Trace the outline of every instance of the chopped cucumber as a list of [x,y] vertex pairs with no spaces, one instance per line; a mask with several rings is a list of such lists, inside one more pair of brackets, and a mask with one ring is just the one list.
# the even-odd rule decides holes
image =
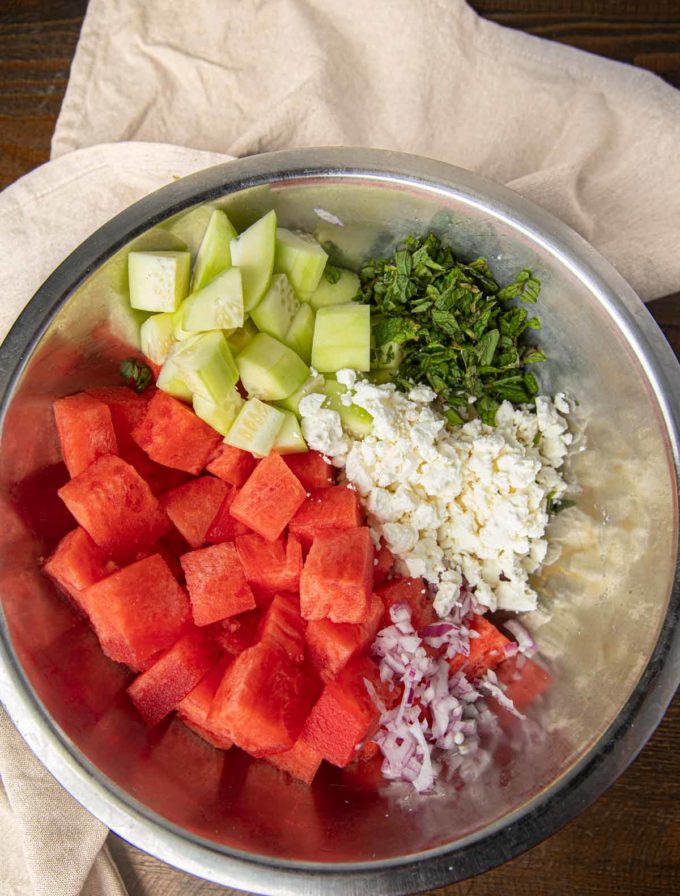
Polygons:
[[252,320],[259,330],[277,339],[282,340],[289,328],[301,304],[294,292],[285,273],[278,273],[272,277],[271,284],[264,297],[250,313]]
[[250,396],[254,396],[267,400],[277,401],[286,398],[302,385],[309,375],[309,369],[296,353],[282,343],[265,333],[259,333],[237,356],[236,362],[243,385]]
[[143,354],[153,362],[160,365],[164,363],[172,347],[175,343],[174,330],[174,316],[171,312],[153,314],[142,323],[140,330],[140,346]]
[[313,367],[322,372],[335,372],[343,368],[349,368],[360,371],[370,371],[370,309],[368,305],[351,303],[342,305],[334,305],[320,308],[316,314],[311,363]]
[[317,288],[308,298],[309,303],[314,310],[331,305],[345,304],[353,300],[360,291],[360,279],[354,272],[344,269],[336,268],[335,270],[339,273],[339,277],[335,282],[331,282],[326,276],[322,277]]
[[256,398],[251,398],[244,403],[226,437],[225,442],[230,445],[250,452],[256,456],[263,457],[269,454],[283,425],[285,419],[284,412],[265,403]]
[[233,387],[220,402],[216,402],[204,396],[197,394],[193,394],[193,408],[197,416],[203,420],[214,429],[224,436],[228,434],[244,402],[237,389]]
[[373,417],[364,409],[354,404],[345,405],[342,400],[342,396],[347,390],[345,386],[332,379],[327,379],[322,391],[327,395],[327,406],[339,414],[344,428],[355,438],[359,439],[369,434],[372,428]]
[[390,341],[379,346],[374,349],[371,354],[371,369],[385,369],[393,371],[397,370],[403,357],[403,348],[401,344],[394,341]]
[[303,436],[298,419],[291,411],[284,411],[285,419],[273,445],[273,449],[281,454],[298,453],[306,452],[308,448]]
[[190,332],[228,329],[232,330],[242,326],[244,319],[242,280],[239,268],[230,268],[221,272],[206,286],[190,295],[183,303],[181,329]]
[[191,261],[191,254],[186,251],[161,251],[147,252],[131,251],[128,256],[128,273],[131,308],[153,312],[174,312],[188,293]]
[[185,302],[182,302],[179,307],[172,316],[173,318],[173,334],[176,342],[182,342],[190,338],[194,337],[197,333],[185,329],[183,325],[184,321],[185,306]]
[[301,304],[292,321],[282,341],[292,349],[307,363],[311,361],[311,356],[315,318],[315,313],[309,305]]
[[315,238],[308,233],[298,233],[282,228],[278,228],[276,234],[276,247],[274,267],[275,272],[286,274],[292,286],[298,294],[307,294],[312,292],[317,288],[325,267],[328,256]]
[[185,378],[184,373],[176,359],[176,354],[180,344],[176,344],[171,350],[167,358],[164,362],[157,378],[156,384],[158,388],[178,399],[189,402],[192,402],[192,392]]
[[244,309],[249,312],[259,303],[269,286],[273,271],[276,237],[276,213],[272,210],[257,221],[239,236],[231,241],[230,245],[232,264],[241,269],[243,281]]
[[237,236],[237,232],[229,220],[225,212],[216,208],[212,213],[199,248],[195,262],[191,287],[194,292],[202,289],[220,273],[232,266],[230,243]]
[[294,413],[297,416],[299,416],[299,403],[305,396],[314,393],[322,393],[325,381],[325,378],[321,374],[316,374],[310,376],[299,388],[288,397],[277,402],[279,406]]
[[177,345],[171,356],[187,385],[194,396],[198,394],[219,404],[224,400],[238,380],[238,371],[225,337],[221,331],[216,330],[200,334]]
[[242,327],[238,328],[229,336],[227,340],[233,355],[235,357],[247,346],[258,333],[258,329],[249,317],[247,318]]

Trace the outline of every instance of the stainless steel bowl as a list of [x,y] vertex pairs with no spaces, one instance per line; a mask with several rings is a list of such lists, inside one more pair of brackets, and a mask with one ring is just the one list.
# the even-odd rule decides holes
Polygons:
[[[2,436],[0,451],[0,590],[4,612],[1,637],[2,697],[15,723],[41,761],[85,807],[127,840],[163,860],[207,879],[266,894],[405,893],[438,886],[489,869],[551,834],[599,795],[633,759],[658,723],[680,679],[677,482],[680,375],[677,362],[640,300],[607,262],[566,226],[514,193],[460,169],[420,158],[380,151],[327,149],[278,153],[227,163],[168,186],[123,212],[79,247],[40,288],[0,349]],[[543,372],[545,390],[565,389],[580,401],[573,425],[584,431],[588,449],[574,456],[570,471],[582,489],[576,508],[555,519],[550,534],[562,551],[537,582],[543,600],[528,622],[556,679],[547,697],[536,706],[529,722],[515,729],[508,748],[465,788],[420,798],[397,785],[377,786],[370,776],[327,769],[311,789],[286,780],[270,767],[233,752],[225,759],[172,724],[146,732],[121,694],[125,675],[100,655],[93,639],[39,573],[39,560],[67,526],[52,493],[63,475],[50,410],[52,398],[89,385],[117,381],[117,362],[136,338],[136,322],[127,307],[125,259],[131,245],[163,247],[178,239],[194,248],[205,217],[204,202],[223,205],[240,228],[273,206],[284,224],[313,231],[333,244],[336,261],[355,265],[365,256],[387,250],[404,235],[433,227],[467,256],[486,255],[501,280],[525,266],[537,271],[545,285],[539,310],[550,361]]]

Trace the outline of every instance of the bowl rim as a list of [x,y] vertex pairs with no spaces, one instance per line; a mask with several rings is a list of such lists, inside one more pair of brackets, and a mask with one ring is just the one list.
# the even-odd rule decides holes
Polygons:
[[[220,884],[268,894],[411,893],[444,885],[481,873],[514,857],[559,830],[610,786],[640,751],[658,725],[680,682],[680,559],[678,555],[668,609],[650,660],[620,713],[603,735],[576,764],[526,805],[488,827],[451,844],[413,855],[372,862],[350,863],[305,862],[261,857],[189,834],[143,806],[98,772],[50,717],[26,677],[11,644],[4,614],[0,608],[0,696],[13,722],[40,761],[85,808],[124,839],[148,853],[183,870]],[[134,238],[187,208],[256,186],[293,181],[343,177],[355,182],[383,180],[453,197],[467,206],[481,209],[523,233],[554,256],[588,287],[635,350],[663,417],[673,461],[671,471],[675,478],[675,527],[677,552],[678,484],[680,469],[680,365],[653,319],[631,287],[600,254],[568,226],[532,202],[482,176],[448,164],[405,153],[344,147],[273,152],[231,161],[191,174],[139,200],[98,229],[67,257],[35,293],[0,346],[0,431],[17,383],[54,316],[76,289],[102,264]]]

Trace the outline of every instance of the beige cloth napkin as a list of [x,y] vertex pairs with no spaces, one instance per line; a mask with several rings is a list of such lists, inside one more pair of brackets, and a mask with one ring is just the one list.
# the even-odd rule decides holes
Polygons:
[[[1,337],[42,280],[64,256],[101,223],[139,197],[175,178],[236,155],[303,145],[359,144],[416,152],[473,169],[512,186],[570,223],[615,263],[645,300],[680,289],[680,94],[650,74],[483,22],[461,0],[228,0],[200,0],[170,4],[155,0],[91,0],[53,143],[53,160],[0,194]],[[4,896],[120,896],[124,891],[102,847],[106,829],[73,801],[34,760],[0,710],[0,770],[6,793],[0,800],[0,893]]]

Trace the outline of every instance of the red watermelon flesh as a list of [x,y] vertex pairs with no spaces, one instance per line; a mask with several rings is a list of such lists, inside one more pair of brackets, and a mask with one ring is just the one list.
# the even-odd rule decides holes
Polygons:
[[108,455],[98,459],[80,474],[57,491],[59,495],[80,525],[109,556],[118,561],[125,561],[154,543],[171,529],[171,523],[146,483],[133,468],[117,456]]
[[228,668],[214,698],[208,717],[208,724],[222,736],[229,737],[241,748],[257,758],[289,750],[299,735],[316,695],[316,683],[307,679],[301,667],[293,665],[283,651],[266,643],[259,643],[240,654]]
[[128,688],[128,693],[147,725],[152,726],[158,723],[167,715],[193,690],[214,664],[218,656],[218,649],[213,641],[202,632],[197,630],[189,630],[148,669],[136,678]]
[[520,712],[524,712],[534,700],[546,690],[552,682],[552,675],[535,661],[519,654],[500,663],[496,671],[499,683],[505,687],[505,695],[513,702],[516,709]]
[[324,530],[317,534],[304,564],[300,581],[301,610],[303,617],[309,620],[327,618],[334,622],[362,623],[368,619],[373,581],[373,562],[374,552],[368,529],[363,527],[354,529]]
[[299,600],[293,595],[277,595],[263,615],[260,630],[260,638],[261,642],[278,646],[289,658],[291,662],[298,665],[303,663],[305,655],[305,631],[307,623],[300,615]]
[[411,611],[413,626],[418,630],[435,621],[436,615],[424,580],[419,578],[397,577],[384,582],[376,588],[376,592],[382,599],[385,609],[386,624],[391,624],[389,613],[390,607],[402,603],[408,605]]
[[263,459],[256,467],[231,504],[231,514],[238,520],[268,540],[276,541],[306,498],[306,492],[297,478],[278,454],[272,453]]
[[382,584],[387,578],[394,565],[394,557],[386,545],[381,543],[380,547],[377,551],[374,562],[374,586]]
[[110,454],[118,454],[118,447],[110,410],[106,404],[85,393],[80,393],[59,399],[52,405],[63,458],[71,477],[77,476],[98,458]]
[[356,528],[362,525],[363,517],[357,493],[343,484],[316,490],[308,497],[290,522],[290,532],[296,534],[305,546],[309,546],[318,532],[328,529],[341,529]]
[[184,590],[180,587],[164,560],[157,554],[131,564],[82,591],[83,603],[104,651],[110,658],[138,670],[156,653],[169,647],[177,640],[190,620],[190,605]]
[[365,621],[359,624],[343,623],[334,623],[327,619],[312,620],[308,623],[305,635],[310,659],[323,680],[327,682],[335,678],[346,665],[352,657],[368,649],[375,637],[383,620],[384,609],[381,599],[376,595],[371,596],[369,615]]
[[214,544],[234,541],[236,536],[248,534],[251,530],[232,516],[230,510],[237,491],[233,486],[227,486],[228,490],[206,534],[206,542]]
[[199,626],[208,625],[255,608],[256,604],[254,595],[246,579],[234,544],[224,543],[193,551],[184,555],[180,559],[185,575],[190,598],[194,622]]
[[335,474],[335,469],[330,463],[326,461],[320,453],[312,450],[302,453],[286,455],[282,458],[307,491],[328,487],[334,484]]
[[192,480],[160,496],[161,505],[178,530],[192,548],[200,548],[206,543],[208,531],[230,488],[222,481],[212,476],[203,476]]
[[133,429],[139,424],[146,414],[148,402],[153,394],[153,390],[148,390],[142,395],[125,386],[111,386],[88,389],[87,394],[107,405],[111,414],[112,421],[119,449],[123,450],[134,444],[131,435]]
[[224,620],[216,627],[215,637],[220,647],[231,655],[236,656],[255,644],[259,639],[261,616],[259,609],[255,609]]
[[242,487],[252,472],[257,462],[253,455],[248,452],[226,444],[221,444],[207,466],[209,472],[238,489]]
[[84,589],[106,577],[117,569],[116,564],[108,560],[104,551],[95,544],[85,530],[79,527],[68,534],[62,539],[53,553],[44,563],[43,569],[78,606],[84,610],[81,593]]
[[289,750],[266,757],[267,761],[276,767],[288,773],[292,776],[306,783],[311,784],[321,764],[323,758],[320,753],[300,736]]
[[247,581],[263,591],[274,593],[280,591],[297,592],[302,564],[301,548],[298,542],[289,538],[287,543],[283,536],[272,542],[255,533],[236,536],[234,541]]
[[208,725],[207,718],[213,698],[228,666],[232,660],[231,655],[224,655],[217,662],[185,698],[180,701],[177,706],[178,715],[187,726],[209,743],[219,749],[228,749],[234,744],[230,739],[212,731]]
[[205,467],[221,441],[221,436],[207,424],[195,415],[193,411],[181,402],[161,390],[157,390],[148,405],[146,414],[141,422],[132,430],[132,438],[155,462],[196,475]]
[[155,462],[140,448],[136,444],[131,442],[127,447],[123,448],[120,452],[121,457],[134,468],[148,484],[153,494],[159,496],[165,492],[172,490],[189,481],[191,475],[182,471],[170,468]]
[[511,643],[498,629],[483,616],[477,615],[473,620],[470,627],[471,631],[477,634],[477,637],[470,636],[470,655],[457,654],[449,661],[452,674],[462,670],[469,679],[479,679],[488,669],[494,669],[507,658],[505,647]]
[[311,712],[304,726],[303,739],[331,763],[343,768],[357,756],[357,749],[376,729],[379,719],[379,713],[367,691],[364,679],[372,683],[376,688],[380,688],[378,667],[367,656],[359,656],[352,660],[334,681],[329,682]]

